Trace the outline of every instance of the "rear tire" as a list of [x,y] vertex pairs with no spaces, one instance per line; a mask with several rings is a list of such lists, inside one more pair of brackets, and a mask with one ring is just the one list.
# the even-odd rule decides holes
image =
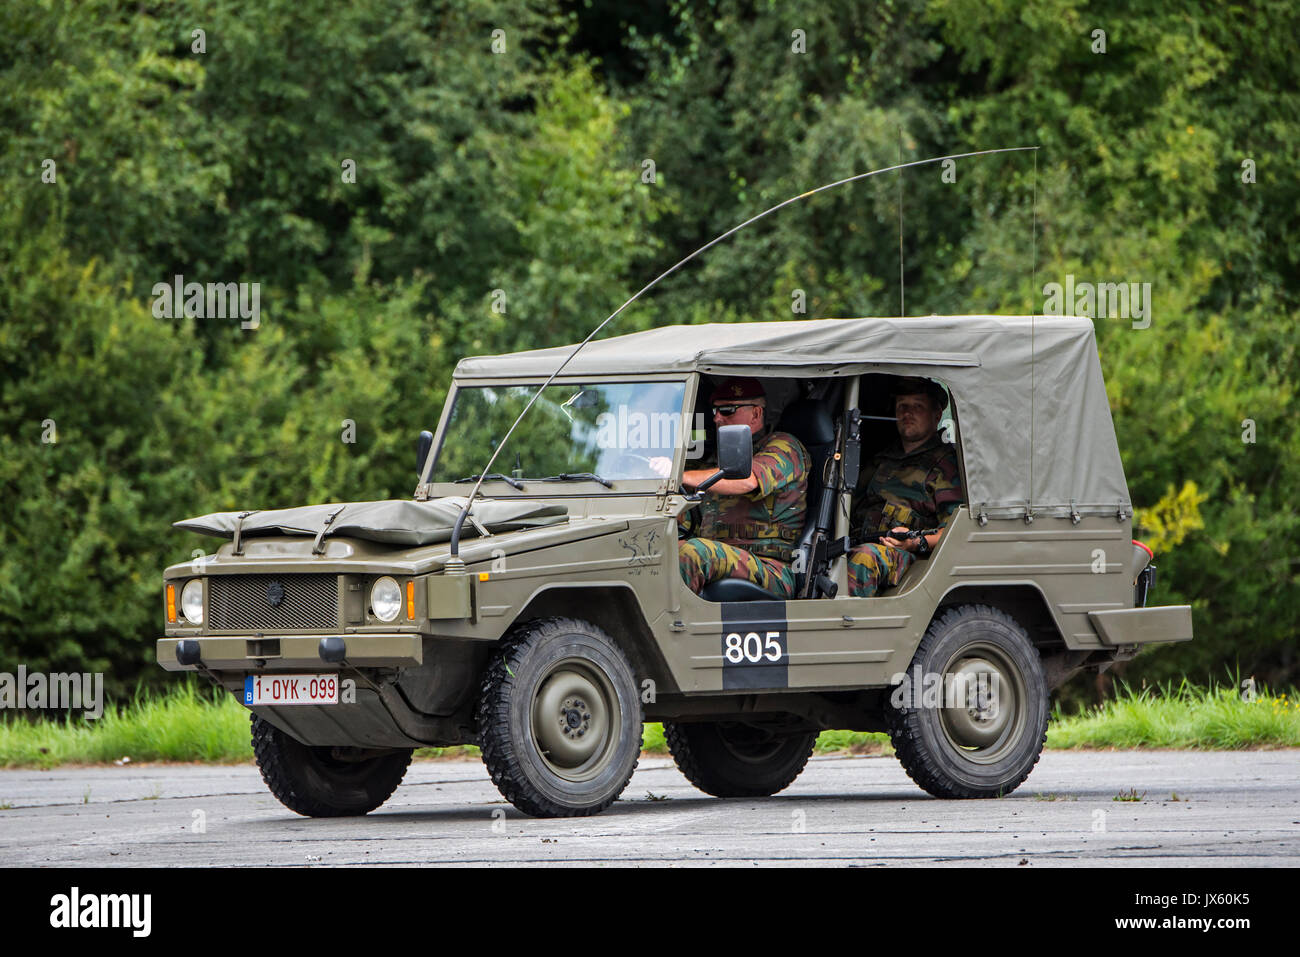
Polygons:
[[817,732],[775,734],[751,725],[726,722],[700,722],[682,723],[664,722],[665,739],[679,769],[699,789],[716,797],[765,797],[775,794],[790,785],[804,769],[817,739]]
[[379,807],[390,797],[404,776],[413,754],[413,749],[399,749],[377,756],[357,757],[365,753],[355,748],[309,747],[257,715],[251,714],[251,729],[254,754],[264,780],[274,796],[289,809],[304,816],[323,817],[363,815]]
[[[989,606],[968,605],[950,609],[932,622],[915,653],[904,684],[893,688],[884,713],[896,754],[910,777],[931,795],[944,799],[1001,797],[1012,792],[1027,778],[1040,756],[1046,737],[1049,691],[1039,655],[1022,626],[1007,614]],[[974,698],[958,693],[959,702],[944,693],[954,675],[964,676],[976,689]],[[980,696],[978,675],[988,675],[983,688],[997,688],[993,695]],[[918,673],[921,677],[920,688],[915,687]]]

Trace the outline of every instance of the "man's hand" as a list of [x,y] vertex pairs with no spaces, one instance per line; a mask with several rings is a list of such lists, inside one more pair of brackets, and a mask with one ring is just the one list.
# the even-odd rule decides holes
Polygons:
[[[881,544],[895,547],[910,552],[914,552],[917,547],[917,539],[897,539],[890,537],[884,537],[880,539]],[[890,530],[894,533],[907,534],[910,530],[902,526],[897,526]]]
[[[921,536],[900,540],[888,537],[880,539],[882,544],[893,546],[915,554],[920,548],[921,541],[924,540],[931,551],[937,547],[945,529],[941,529],[932,536]],[[899,526],[890,530],[894,533],[907,533],[908,529]]]
[[669,477],[672,469],[672,459],[661,456],[653,457],[648,460],[648,466],[653,472],[663,478]]

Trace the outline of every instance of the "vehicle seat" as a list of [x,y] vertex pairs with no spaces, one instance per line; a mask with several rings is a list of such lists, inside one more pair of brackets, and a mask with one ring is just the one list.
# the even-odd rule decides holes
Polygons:
[[834,510],[836,490],[825,486],[824,481],[828,460],[835,454],[835,423],[828,401],[801,400],[790,405],[782,417],[782,428],[799,438],[809,453],[811,459],[807,496],[808,510],[804,529],[794,548],[796,573],[796,594],[803,593],[813,537],[819,528],[828,534],[831,530],[829,526]]
[[[794,553],[806,556],[820,516],[824,513],[827,521],[832,513],[834,490],[823,489],[823,477],[827,460],[834,453],[835,427],[830,410],[832,397],[824,400],[808,399],[796,400],[785,409],[779,421],[778,430],[787,432],[799,439],[809,454],[810,459],[807,489],[807,509],[804,529],[796,543]],[[756,584],[742,579],[723,579],[706,585],[700,596],[711,602],[732,601],[768,601],[779,598]],[[804,572],[796,572],[796,594],[802,592]]]
[[700,594],[706,600],[712,602],[761,601],[772,601],[783,597],[767,591],[755,583],[745,580],[733,578],[726,578],[711,583],[704,587]]

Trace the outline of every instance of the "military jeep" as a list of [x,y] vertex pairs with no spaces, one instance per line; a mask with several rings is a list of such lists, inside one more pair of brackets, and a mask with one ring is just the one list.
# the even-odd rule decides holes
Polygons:
[[[504,798],[531,816],[566,816],[598,813],[619,798],[639,759],[644,721],[662,721],[676,765],[697,788],[720,797],[772,796],[797,778],[823,729],[886,731],[912,780],[939,798],[997,797],[1009,793],[1028,777],[1044,745],[1051,690],[1082,669],[1102,670],[1151,644],[1192,638],[1190,606],[1145,607],[1155,570],[1149,550],[1133,541],[1131,508],[1091,323],[1087,318],[991,317],[844,319],[667,327],[573,346],[461,360],[435,433],[420,436],[418,481],[412,499],[224,512],[178,522],[175,526],[228,539],[215,554],[165,570],[165,629],[156,657],[168,671],[201,671],[250,708],[255,755],[269,788],[290,810],[312,816],[367,814],[392,795],[417,747],[475,744]],[[690,592],[679,573],[677,544],[702,496],[679,487],[682,469],[719,466],[714,478],[749,476],[749,427],[714,428],[706,413],[713,385],[726,376],[758,377],[767,392],[769,422],[801,439],[811,458],[806,528],[794,546],[795,598],[779,598],[736,578]],[[889,395],[897,376],[928,377],[947,391],[941,434],[955,447],[965,496],[930,558],[912,563],[897,585],[869,599],[849,595],[846,568],[852,490],[873,454],[897,438]],[[504,445],[503,438],[533,395],[538,399]],[[666,456],[674,465],[665,479],[649,463]],[[498,471],[481,474],[494,449]]]

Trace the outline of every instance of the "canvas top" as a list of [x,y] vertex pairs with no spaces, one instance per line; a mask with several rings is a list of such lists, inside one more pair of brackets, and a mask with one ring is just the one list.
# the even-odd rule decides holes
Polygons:
[[[1083,317],[957,316],[953,317],[828,319],[672,326],[592,341],[563,369],[562,377],[615,376],[638,373],[690,373],[807,378],[879,372],[928,376],[942,382],[952,393],[960,426],[970,508],[993,517],[1022,517],[1029,506],[1036,515],[1132,513],[1102,375],[1092,320]],[[496,356],[465,358],[456,367],[455,378],[464,386],[484,378],[543,380],[576,349],[571,345]]]

